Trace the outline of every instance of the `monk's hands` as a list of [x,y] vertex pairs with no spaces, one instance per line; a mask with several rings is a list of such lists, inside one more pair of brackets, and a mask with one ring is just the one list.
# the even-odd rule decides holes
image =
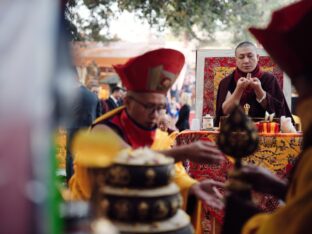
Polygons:
[[249,80],[248,81],[248,86],[253,89],[256,96],[257,100],[262,100],[262,99],[265,95],[266,94],[262,87],[261,83],[259,79],[260,78],[255,77],[251,77],[251,73],[248,73],[245,79]]
[[238,89],[238,91],[242,92],[249,86],[251,81],[250,82],[250,78],[240,77],[242,78],[239,78],[237,82],[236,89]]
[[250,79],[251,75],[249,72],[247,75],[247,77],[241,77],[237,80],[236,87],[233,93],[228,92],[228,93],[223,103],[222,104],[222,110],[224,115],[227,115],[231,113],[236,104],[240,102],[242,96],[245,90],[249,87],[250,83]]
[[263,96],[264,98],[265,92],[263,89],[260,81],[257,77],[252,77],[254,78],[250,78],[250,86],[254,91],[256,95],[257,99],[262,99]]
[[251,188],[258,192],[274,195],[281,199],[283,199],[285,196],[287,188],[287,181],[282,180],[265,168],[253,165],[244,165],[241,169],[233,171],[229,173],[229,177],[230,181],[237,181],[251,185]]
[[206,179],[195,184],[190,188],[190,194],[194,194],[196,197],[215,209],[222,210],[224,207],[224,196],[220,193],[219,189],[222,188],[223,190],[224,186],[224,183],[218,182],[210,179]]
[[223,154],[218,148],[215,143],[211,142],[203,141],[197,141],[186,145],[175,146],[171,149],[169,150],[159,151],[162,153],[170,157],[172,157],[177,161],[189,160],[194,162],[201,163],[221,163],[225,158]]

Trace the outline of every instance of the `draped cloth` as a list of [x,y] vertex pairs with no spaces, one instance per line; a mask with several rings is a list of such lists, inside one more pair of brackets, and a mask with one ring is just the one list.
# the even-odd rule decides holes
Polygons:
[[304,135],[304,148],[302,152],[301,157],[296,167],[292,178],[291,179],[286,198],[286,205],[275,212],[271,214],[260,214],[253,217],[244,225],[242,234],[255,234],[278,233],[288,234],[297,233],[303,234],[306,233],[311,233],[312,202],[312,145],[311,141],[312,131],[312,111],[308,111],[312,109],[312,98],[304,101],[297,106],[298,114],[302,119]]
[[[126,112],[125,107],[120,107],[99,117],[94,123],[93,126],[100,124],[106,124],[110,127],[131,146],[133,144],[135,148],[142,146],[148,146],[154,150],[164,150],[168,149],[172,146],[175,139],[175,133],[168,135],[169,134],[158,129],[151,129],[147,130],[141,128],[130,119]],[[88,176],[87,169],[75,164],[75,173],[69,183],[72,199],[83,199],[85,200],[90,199],[91,191],[90,181]],[[197,181],[191,178],[187,173],[181,161],[175,164],[175,173],[174,182],[179,186],[183,199],[183,209],[186,209],[187,204],[189,189],[193,184],[197,183]],[[201,205],[198,201],[194,210],[194,214],[191,214],[191,219],[197,234],[201,233],[200,217],[201,211]],[[138,139],[137,141],[131,131],[137,132],[141,138],[145,138],[147,140]]]
[[[264,167],[281,178],[289,178],[291,169],[297,162],[298,155],[301,151],[302,143],[302,133],[290,134],[267,134],[261,133],[259,136],[259,147],[255,153],[243,159],[243,162],[253,164]],[[222,182],[227,181],[227,173],[233,166],[234,161],[228,156],[226,160],[219,165],[205,164],[201,164],[190,162],[185,165],[189,174],[194,178],[200,181],[207,178]],[[179,134],[176,139],[177,145],[185,145],[198,140],[215,142],[219,133],[216,131],[187,131]],[[222,211],[216,210],[208,204],[203,204],[202,223],[202,229],[209,232],[213,228],[219,228],[214,226],[214,218],[220,226],[223,222],[224,212]],[[266,212],[273,212],[279,205],[278,199],[270,195],[253,192],[252,195],[253,201],[257,204],[258,208]],[[223,190],[218,191],[223,193]]]

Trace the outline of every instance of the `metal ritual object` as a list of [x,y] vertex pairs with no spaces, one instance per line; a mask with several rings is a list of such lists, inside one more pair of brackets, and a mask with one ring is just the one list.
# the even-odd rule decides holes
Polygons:
[[242,158],[248,156],[253,153],[257,149],[259,141],[258,134],[256,127],[253,122],[249,117],[244,114],[244,112],[239,105],[236,105],[229,117],[225,119],[220,129],[220,133],[217,140],[217,143],[221,151],[227,155],[235,158],[235,166],[237,169],[240,168]]
[[250,106],[247,102],[244,106],[244,111],[247,116],[249,115]]
[[[239,105],[236,105],[229,117],[225,119],[221,126],[220,133],[217,140],[217,143],[221,151],[227,155],[232,156],[235,160],[235,171],[241,168],[241,159],[248,156],[257,150],[259,141],[257,129],[252,120],[247,116]],[[226,202],[224,222],[222,230],[222,234],[229,234],[227,233],[236,234],[241,233],[241,228],[243,224],[254,212],[254,210],[247,210],[245,213],[244,202],[251,202],[251,185],[238,181],[233,181],[230,177],[230,181],[228,188],[230,192],[226,197]]]
[[[194,234],[193,228],[190,222],[189,216],[181,209],[183,201],[179,188],[173,181],[175,173],[174,160],[158,153],[147,148],[140,148],[131,150],[127,149],[120,152],[112,165],[106,168],[105,174],[99,174],[96,178],[98,190],[95,197],[95,202],[98,206],[98,216],[108,217],[117,228],[121,234]],[[105,175],[105,179],[101,176]]]

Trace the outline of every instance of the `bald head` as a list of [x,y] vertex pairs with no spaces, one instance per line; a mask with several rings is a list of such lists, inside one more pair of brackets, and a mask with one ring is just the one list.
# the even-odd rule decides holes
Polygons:
[[248,41],[244,41],[240,43],[236,46],[235,51],[235,55],[237,54],[237,50],[240,48],[246,47],[250,47],[253,48],[256,53],[257,53],[257,49],[256,47],[252,42]]
[[257,66],[259,60],[259,56],[257,52],[257,50],[254,44],[253,44],[250,42],[246,41],[241,43],[236,47],[235,51],[235,55],[236,65],[238,69],[245,73],[252,73],[255,69]]

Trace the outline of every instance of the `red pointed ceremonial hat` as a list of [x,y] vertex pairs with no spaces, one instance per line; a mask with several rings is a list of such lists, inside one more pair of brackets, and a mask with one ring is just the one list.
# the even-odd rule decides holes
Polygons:
[[302,0],[279,10],[273,13],[271,22],[266,29],[249,28],[250,32],[254,35],[276,62],[291,78],[306,74],[311,69],[312,65],[312,0]]
[[124,64],[120,65],[115,65],[113,66],[116,71],[121,79],[123,84],[127,90],[137,92],[147,92],[166,93],[170,88],[177,78],[185,62],[185,58],[183,54],[177,50],[169,49],[159,49],[150,51],[142,55],[132,58]]

